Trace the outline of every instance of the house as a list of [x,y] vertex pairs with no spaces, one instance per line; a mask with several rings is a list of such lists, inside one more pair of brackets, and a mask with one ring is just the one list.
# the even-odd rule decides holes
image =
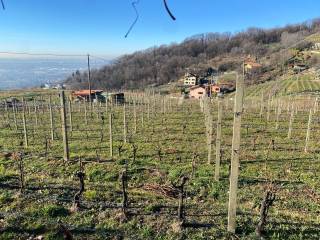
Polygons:
[[208,93],[208,92],[205,86],[201,85],[196,85],[198,86],[194,86],[190,88],[190,90],[189,94],[190,98],[195,99],[200,99],[209,94]]
[[307,69],[308,69],[307,60],[308,60],[312,57],[310,55],[302,53],[303,52],[298,52],[296,55],[287,60],[286,65],[287,63],[288,67],[292,69],[294,73],[298,73],[303,71]]
[[10,108],[14,106],[18,106],[21,105],[19,99],[12,97],[5,99],[2,105],[7,107],[11,107]]
[[313,50],[319,51],[320,49],[320,34],[318,33],[316,33],[306,38],[306,40],[310,42],[310,44],[311,42],[313,46],[312,47]]
[[58,84],[54,86],[52,86],[52,89],[55,89],[60,90],[65,89],[65,85],[63,84],[59,84],[61,83]]
[[294,64],[293,69],[294,73],[299,73],[308,69],[308,66],[305,64]]
[[221,90],[220,86],[216,85],[211,85],[211,92],[214,93],[220,93],[221,91]]
[[72,93],[72,97],[76,99],[76,101],[88,101],[90,100],[90,96],[91,94],[91,100],[96,101],[105,101],[105,98],[102,96],[103,90],[91,90],[91,93],[90,92],[90,90],[82,90],[78,91],[73,91]]
[[102,94],[106,101],[110,102],[108,103],[120,104],[124,104],[125,102],[125,97],[124,93],[104,93]]
[[188,74],[185,74],[184,81],[184,86],[194,86],[198,84],[198,77],[195,75],[190,73],[186,73]]
[[205,85],[209,84],[209,80],[206,78],[201,78],[200,80],[199,78],[198,84],[201,85]]
[[244,70],[246,73],[250,73],[251,72],[256,71],[262,68],[262,65],[258,63],[257,63],[256,59],[253,58],[249,56],[249,57],[246,58],[244,62]]
[[317,43],[314,43],[313,49],[316,50],[320,50],[320,42],[315,42]]
[[43,89],[46,89],[47,90],[52,88],[52,85],[49,83],[45,83],[43,87]]
[[235,91],[235,86],[231,84],[217,84],[219,85],[213,84],[215,85],[211,85],[211,93],[216,94],[222,94],[229,93]]

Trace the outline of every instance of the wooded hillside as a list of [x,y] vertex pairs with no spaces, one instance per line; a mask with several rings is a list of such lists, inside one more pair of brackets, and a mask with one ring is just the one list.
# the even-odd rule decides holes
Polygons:
[[[100,69],[96,69],[91,72],[93,88],[132,89],[145,87],[152,84],[157,85],[165,84],[177,80],[183,76],[187,68],[197,71],[201,71],[210,67],[214,67],[220,71],[239,70],[242,61],[245,56],[250,55],[256,57],[261,61],[265,61],[266,72],[270,69],[275,70],[276,64],[286,61],[286,53],[278,54],[281,50],[289,48],[294,45],[297,48],[306,48],[309,43],[302,40],[311,35],[320,31],[320,19],[316,19],[309,22],[295,25],[290,25],[280,28],[269,29],[249,28],[248,30],[234,34],[228,33],[209,33],[196,35],[186,39],[181,43],[177,44],[163,45],[136,52],[132,54],[122,56],[115,60],[110,64]],[[87,88],[87,72],[82,73],[78,71],[66,80],[66,84],[75,89],[80,88]],[[252,82],[260,81],[256,77]],[[269,76],[266,80],[271,80]]]

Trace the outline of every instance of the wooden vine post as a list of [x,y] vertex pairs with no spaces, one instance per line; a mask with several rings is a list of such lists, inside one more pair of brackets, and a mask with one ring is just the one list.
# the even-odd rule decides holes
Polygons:
[[308,123],[306,136],[305,143],[305,147],[304,151],[307,153],[309,149],[308,148],[310,137],[310,133],[312,121],[313,109],[310,109]]
[[49,106],[50,122],[50,128],[51,136],[51,140],[54,141],[54,119],[52,107],[52,103],[51,96],[49,96]]
[[212,116],[209,111],[209,113],[207,119],[208,123],[207,121],[208,126],[207,135],[208,153],[208,164],[211,164],[212,148],[212,135],[213,131],[212,124]]
[[271,101],[271,94],[269,94],[267,106],[267,125],[269,123],[270,119],[270,115]]
[[5,111],[7,114],[7,119],[9,122],[9,117],[8,108],[8,104],[5,100],[4,107],[5,105]]
[[69,108],[69,123],[70,127],[69,125],[70,129],[70,132],[74,131],[73,130],[73,123],[72,108],[72,104],[71,100],[68,100]]
[[264,95],[263,92],[261,96],[260,109],[260,118],[262,118],[264,110]]
[[65,161],[69,161],[70,157],[69,152],[68,137],[67,132],[66,115],[66,106],[65,92],[63,91],[62,90],[60,96],[61,110],[61,114],[62,132],[63,141],[64,155],[64,159]]
[[235,101],[234,108],[234,118],[233,129],[232,150],[231,161],[230,182],[229,195],[228,218],[228,231],[235,234],[236,224],[236,220],[237,198],[238,179],[239,171],[239,166],[240,144],[241,118],[243,108],[244,86],[244,75],[242,77],[237,76],[236,91]]
[[191,178],[194,178],[195,177],[196,165],[196,160],[199,156],[195,153],[193,153],[192,162],[191,161],[192,167]]
[[147,118],[149,122],[150,120],[150,98],[148,98],[147,112]]
[[13,115],[15,128],[16,132],[18,130],[18,126],[16,114],[16,108],[17,110],[16,104],[17,103],[13,102],[13,106],[12,111],[13,109]]
[[294,109],[293,104],[291,108],[291,113],[289,122],[288,137],[287,135],[288,139],[291,139],[292,131],[292,127],[294,119]]
[[134,134],[138,133],[137,132],[137,114],[136,105],[136,101],[134,100],[133,104],[134,118]]
[[276,124],[275,129],[278,130],[279,128],[279,120],[281,113],[281,105],[282,104],[278,103],[277,111],[276,120]]
[[124,102],[123,109],[123,142],[126,143],[127,141],[127,129],[126,114],[126,106]]
[[108,112],[108,99],[106,98],[105,111],[107,115]]
[[38,106],[36,104],[36,100],[34,99],[33,103],[34,107],[34,111],[35,121],[35,126],[38,126],[38,114],[37,109],[38,111]]
[[113,155],[113,135],[112,131],[113,119],[112,119],[113,117],[111,111],[109,113],[109,140],[110,156],[112,159]]
[[216,153],[215,172],[215,180],[218,181],[219,181],[220,171],[221,153],[221,134],[222,116],[223,107],[222,104],[222,100],[220,96],[218,99],[218,112],[216,136]]
[[87,105],[85,101],[84,103],[84,110],[85,124],[88,125],[88,118],[87,109]]
[[24,144],[27,149],[28,146],[28,132],[26,120],[25,104],[24,98],[22,98],[22,114],[23,126],[24,140]]

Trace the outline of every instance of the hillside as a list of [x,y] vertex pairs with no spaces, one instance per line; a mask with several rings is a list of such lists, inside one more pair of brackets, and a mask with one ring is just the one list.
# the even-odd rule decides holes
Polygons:
[[[283,73],[283,67],[288,59],[296,53],[292,48],[299,51],[310,47],[315,38],[314,34],[320,31],[320,19],[295,25],[289,25],[281,28],[265,29],[251,28],[245,31],[234,34],[226,33],[209,33],[197,35],[189,38],[178,44],[163,45],[151,48],[120,57],[108,65],[92,71],[93,88],[129,89],[140,88],[150,85],[160,85],[176,81],[184,75],[187,69],[197,72],[203,71],[209,67],[213,67],[222,72],[236,70],[240,70],[243,59],[249,55],[254,56],[264,66],[261,73],[249,77],[247,82],[250,84],[272,80]],[[87,88],[87,72],[77,72],[71,75],[66,81],[70,88]],[[318,58],[313,58],[309,60],[312,66],[319,64]]]
[[270,95],[277,96],[298,96],[319,94],[320,88],[320,80],[319,75],[312,71],[308,71],[302,74],[292,75],[287,75],[275,80],[267,82],[261,84],[248,87],[246,91],[246,97],[254,97],[261,96],[262,94],[266,96]]

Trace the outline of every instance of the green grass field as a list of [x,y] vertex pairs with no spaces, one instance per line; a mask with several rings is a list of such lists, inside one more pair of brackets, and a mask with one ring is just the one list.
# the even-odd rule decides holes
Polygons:
[[315,75],[310,73],[311,74],[301,74],[293,75],[282,77],[274,81],[270,81],[262,84],[252,86],[247,89],[246,94],[247,97],[256,97],[262,94],[268,95],[270,94],[278,96],[285,96],[310,95],[310,94],[314,95],[320,93],[320,80]]

